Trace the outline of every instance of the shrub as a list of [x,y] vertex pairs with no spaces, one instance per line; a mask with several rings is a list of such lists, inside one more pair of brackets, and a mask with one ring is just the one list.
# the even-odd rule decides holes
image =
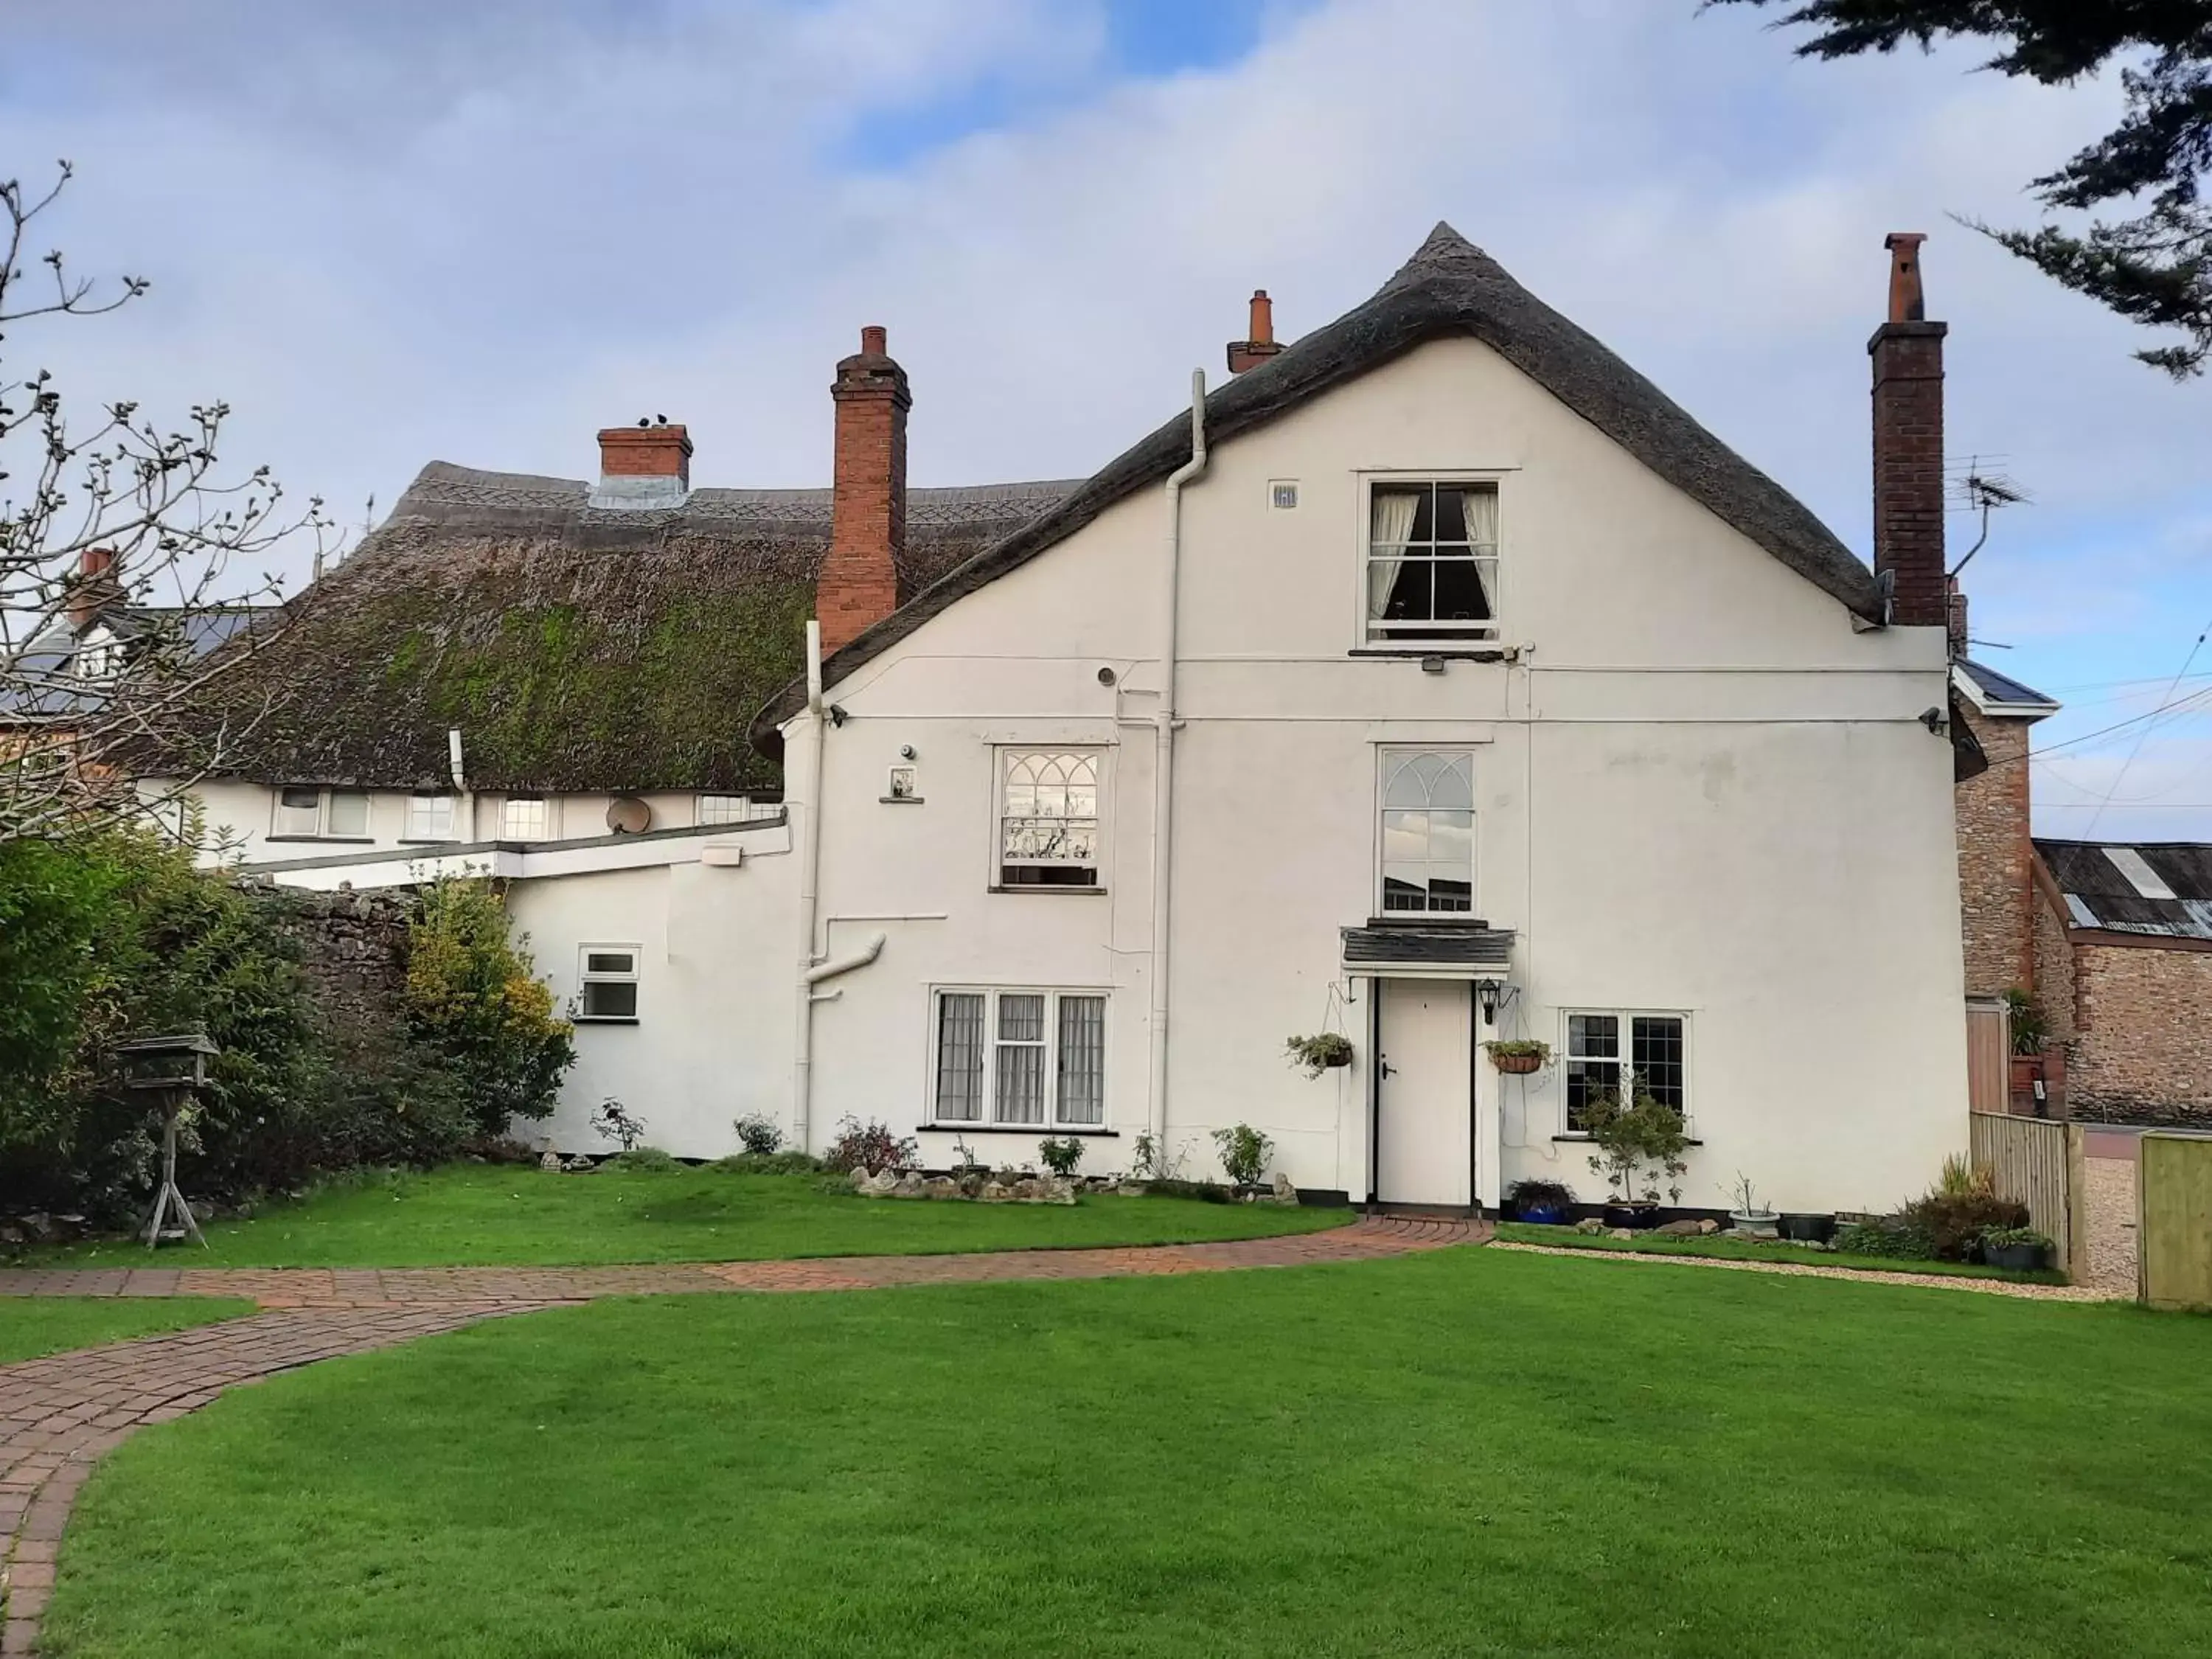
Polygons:
[[603,1168],[635,1173],[659,1174],[679,1170],[685,1166],[665,1150],[649,1146],[625,1146],[625,1150],[604,1162]]
[[1212,1132],[1222,1165],[1232,1182],[1242,1186],[1258,1185],[1274,1146],[1270,1138],[1248,1125],[1243,1123]]
[[775,1120],[762,1113],[755,1112],[736,1118],[733,1127],[744,1153],[763,1156],[775,1154],[780,1150],[783,1138],[783,1128]]
[[913,1164],[918,1155],[917,1143],[911,1138],[896,1137],[886,1125],[872,1120],[864,1124],[851,1114],[840,1120],[837,1134],[822,1160],[824,1169],[844,1175],[857,1168],[873,1171]]
[[1989,1170],[1975,1166],[1966,1156],[1954,1153],[1946,1158],[1940,1172],[1936,1191],[1942,1194],[1958,1196],[1990,1193],[1993,1189],[1993,1176]]
[[1070,1136],[1063,1138],[1048,1138],[1040,1141],[1038,1149],[1040,1159],[1054,1175],[1065,1178],[1072,1176],[1080,1162],[1084,1151],[1083,1142],[1077,1137]]
[[2024,989],[2014,987],[2003,994],[2008,1006],[2012,1053],[2017,1055],[2033,1055],[2042,1052],[2048,1041],[2048,1024],[2045,1016]]
[[1663,1179],[1668,1197],[1679,1201],[1686,1164],[1682,1155],[1689,1143],[1681,1114],[1639,1089],[1632,1093],[1632,1105],[1622,1107],[1618,1091],[1605,1091],[1590,1097],[1583,1108],[1586,1127],[1599,1151],[1588,1160],[1591,1172],[1603,1176],[1619,1200],[1657,1202]]
[[1849,1223],[1839,1228],[1832,1242],[1838,1253],[1875,1257],[1914,1260],[1936,1260],[1937,1251],[1924,1232],[1897,1218]]
[[1994,1230],[2027,1227],[2030,1219],[2027,1206],[1986,1191],[1952,1194],[1935,1190],[1905,1206],[1904,1219],[1927,1237],[1935,1255],[1945,1260],[1967,1261],[1985,1232]]
[[793,1150],[765,1153],[746,1152],[728,1156],[716,1161],[713,1167],[719,1171],[730,1174],[779,1176],[815,1173],[823,1168],[820,1161],[803,1152]]
[[497,891],[486,881],[447,877],[425,888],[410,936],[405,1000],[410,1028],[443,1059],[460,1083],[471,1116],[483,1133],[504,1134],[514,1118],[541,1119],[550,1115],[561,1079],[574,1060],[572,1025],[555,1015],[550,988],[536,978],[526,941],[512,941],[509,919]]
[[1984,1246],[1996,1248],[2031,1246],[2047,1250],[2055,1249],[2055,1243],[2049,1236],[2032,1227],[2022,1226],[2011,1228],[1993,1228],[1983,1234],[1981,1242]]
[[1579,1202],[1572,1189],[1564,1182],[1542,1179],[1521,1179],[1512,1183],[1504,1194],[1505,1206],[1517,1214],[1528,1208],[1540,1207],[1571,1210]]
[[645,1132],[644,1121],[630,1114],[617,1097],[608,1095],[591,1114],[592,1127],[604,1138],[616,1142],[625,1154],[640,1146]]

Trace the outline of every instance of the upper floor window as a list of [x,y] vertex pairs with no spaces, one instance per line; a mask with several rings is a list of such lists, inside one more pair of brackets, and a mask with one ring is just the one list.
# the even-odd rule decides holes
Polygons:
[[1381,908],[1384,914],[1472,913],[1474,847],[1472,753],[1462,750],[1387,750],[1382,753],[1379,836]]
[[550,803],[544,796],[513,794],[507,797],[502,805],[501,834],[502,839],[525,841],[545,839],[550,832]]
[[405,838],[411,841],[446,841],[454,838],[454,797],[449,793],[416,793],[409,798],[405,824]]
[[1364,569],[1365,643],[1419,646],[1439,641],[1495,640],[1498,546],[1498,492],[1489,483],[1391,483],[1372,485]]
[[367,839],[369,835],[368,793],[361,791],[307,786],[288,786],[277,790],[271,834],[279,836],[354,839]]
[[1049,886],[1096,888],[1100,883],[1098,863],[1100,756],[1095,751],[1048,750],[1002,750],[999,826],[999,884],[1006,887]]
[[750,797],[738,794],[702,793],[697,796],[696,822],[699,826],[722,825],[746,823],[758,815]]

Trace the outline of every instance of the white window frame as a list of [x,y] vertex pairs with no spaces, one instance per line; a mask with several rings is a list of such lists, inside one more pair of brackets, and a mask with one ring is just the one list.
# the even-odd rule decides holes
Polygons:
[[[405,800],[403,841],[431,843],[453,842],[458,838],[458,797],[451,792],[413,791]],[[445,833],[424,832],[418,817],[418,810],[424,803],[444,802]]]
[[[994,892],[1030,894],[1104,893],[1107,890],[1109,802],[1110,785],[1109,746],[1096,743],[1041,741],[998,744],[994,747],[989,823],[989,888]],[[1074,859],[1009,860],[1005,855],[1008,774],[1013,763],[1030,756],[1080,757],[1093,766],[1096,790],[1092,858]],[[1008,882],[1006,871],[1015,865],[1088,871],[1089,882]]]
[[[369,791],[321,786],[295,785],[279,786],[272,791],[270,839],[309,839],[366,842],[374,840],[370,814],[372,798]],[[283,799],[286,793],[313,790],[317,795],[313,828],[303,830],[286,827],[285,812],[306,811],[305,807],[288,807]],[[362,829],[359,833],[336,831],[331,826],[335,797],[359,798],[363,802]]]
[[[1353,595],[1353,648],[1364,654],[1429,655],[1498,649],[1503,646],[1509,596],[1505,583],[1508,562],[1504,558],[1508,502],[1504,469],[1434,469],[1431,470],[1376,470],[1358,474]],[[1369,568],[1376,489],[1420,485],[1462,488],[1487,487],[1498,498],[1499,525],[1491,570],[1492,617],[1459,633],[1433,627],[1426,638],[1419,625],[1399,624],[1410,630],[1392,635],[1371,634],[1368,613]]]
[[[642,1012],[642,945],[628,942],[584,943],[578,947],[578,993],[574,1021],[585,1024],[634,1024],[641,1022]],[[627,984],[635,988],[630,1014],[596,1014],[586,1012],[589,987],[595,984]],[[628,972],[592,968],[593,955],[627,955],[630,965]]]
[[[499,839],[509,841],[541,841],[553,839],[555,832],[553,817],[555,804],[552,796],[541,793],[510,793],[501,800]],[[512,823],[510,815],[518,805],[537,807],[538,828],[533,831],[518,831]]]
[[[1111,1128],[1107,1066],[1112,1042],[1112,997],[1106,987],[947,984],[932,987],[927,1000],[927,1103],[926,1127],[957,1132],[1028,1133],[1042,1137],[1060,1133],[1102,1133]],[[1003,996],[1042,996],[1045,1000],[1043,1048],[1047,1097],[1045,1120],[1033,1123],[1003,1121],[997,1117],[999,1004]],[[950,995],[975,995],[984,999],[980,1116],[970,1119],[943,1117],[938,1110],[941,1074],[939,1049],[943,1001]],[[1069,1120],[1064,1115],[1061,1066],[1061,1002],[1066,998],[1093,999],[1100,1003],[1099,1078],[1099,1116],[1096,1122]]]
[[1680,1103],[1686,1130],[1693,1132],[1695,1103],[1693,1019],[1689,1011],[1677,1008],[1578,1006],[1560,1009],[1557,1053],[1561,1065],[1559,1134],[1564,1138],[1588,1139],[1588,1132],[1572,1127],[1568,1101],[1567,1068],[1581,1058],[1571,1053],[1571,1021],[1574,1017],[1601,1016],[1617,1019],[1620,1052],[1611,1062],[1620,1071],[1633,1065],[1635,1019],[1670,1019],[1679,1022],[1681,1034],[1681,1100]]
[[695,796],[695,823],[700,827],[739,824],[751,822],[761,815],[750,796],[745,794],[703,792]]
[[[1483,814],[1474,806],[1477,750],[1465,744],[1389,744],[1376,746],[1374,777],[1374,799],[1370,822],[1374,831],[1372,896],[1372,916],[1378,920],[1472,920],[1480,915],[1479,882],[1481,863],[1480,841]],[[1466,910],[1431,909],[1386,909],[1383,817],[1386,807],[1386,779],[1392,759],[1425,754],[1445,756],[1467,761],[1470,787],[1470,852],[1468,874],[1469,902]]]

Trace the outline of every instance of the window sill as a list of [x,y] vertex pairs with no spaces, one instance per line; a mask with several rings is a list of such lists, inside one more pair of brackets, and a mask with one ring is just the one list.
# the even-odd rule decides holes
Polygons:
[[1488,645],[1460,641],[1449,646],[1429,647],[1395,645],[1352,647],[1346,654],[1353,659],[1401,659],[1417,661],[1425,658],[1482,662],[1504,661],[1517,650],[1501,644]]
[[401,836],[398,843],[403,846],[452,846],[463,844],[456,836],[438,837]]
[[[1594,1137],[1586,1133],[1555,1133],[1550,1139],[1555,1143],[1595,1144]],[[1701,1139],[1691,1137],[1684,1143],[1690,1147],[1701,1147],[1705,1144]]]
[[994,884],[986,890],[994,894],[1060,896],[1104,896],[1109,890],[1103,885],[1014,884],[1011,885]]
[[579,1014],[572,1018],[571,1024],[580,1024],[636,1026],[641,1023],[640,1018],[635,1016],[595,1016]]
[[374,836],[334,836],[294,834],[272,834],[264,837],[265,842],[363,845],[374,845]]
[[1034,1125],[1004,1125],[954,1121],[921,1124],[915,1133],[969,1134],[989,1134],[1078,1137],[1082,1138],[1120,1138],[1121,1132],[1109,1127],[1073,1126]]
[[924,804],[924,798],[917,796],[886,796],[878,797],[878,804],[902,805],[917,805]]

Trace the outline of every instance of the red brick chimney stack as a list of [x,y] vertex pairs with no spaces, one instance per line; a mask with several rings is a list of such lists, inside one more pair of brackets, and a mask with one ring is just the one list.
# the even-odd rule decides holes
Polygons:
[[1947,626],[1949,619],[1945,568],[1944,518],[1942,351],[1948,325],[1926,320],[1919,254],[1923,233],[1895,233],[1885,240],[1892,256],[1888,319],[1871,337],[1875,568],[1891,580],[1890,622],[1903,626]]
[[601,429],[598,434],[601,454],[601,473],[604,477],[673,477],[684,490],[689,489],[689,465],[694,449],[684,424],[640,424],[636,426]]
[[1241,374],[1279,353],[1285,348],[1274,339],[1272,319],[1272,303],[1265,289],[1255,290],[1250,301],[1248,329],[1249,337],[1243,341],[1230,343],[1227,347],[1228,368],[1232,374]]
[[98,619],[101,611],[110,605],[119,603],[123,597],[120,583],[114,576],[115,550],[109,548],[88,548],[80,553],[78,573],[70,580],[65,608],[69,622],[74,631],[82,634]]
[[906,528],[907,417],[912,400],[905,372],[887,353],[887,332],[881,325],[863,327],[860,351],[839,362],[831,392],[836,405],[831,542],[817,577],[817,608],[824,654],[832,653],[896,608],[897,567],[904,551]]

